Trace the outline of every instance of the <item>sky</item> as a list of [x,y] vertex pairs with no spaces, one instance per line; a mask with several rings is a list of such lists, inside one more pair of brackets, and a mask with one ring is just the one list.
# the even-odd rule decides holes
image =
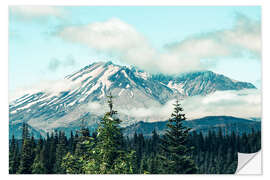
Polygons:
[[203,70],[211,70],[237,80],[250,82],[259,88],[261,83],[261,8],[256,6],[225,6],[221,7],[205,6],[143,7],[116,7],[87,7],[37,6],[9,6],[9,91],[11,92],[24,87],[31,86],[42,81],[58,80],[96,61],[112,61],[117,64],[124,65],[134,65],[152,73],[178,74],[184,72]]

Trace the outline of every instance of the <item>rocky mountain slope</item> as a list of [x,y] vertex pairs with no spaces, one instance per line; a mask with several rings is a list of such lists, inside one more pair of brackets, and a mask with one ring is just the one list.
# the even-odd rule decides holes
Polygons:
[[[164,104],[170,100],[179,97],[201,95],[206,95],[216,91],[250,89],[256,87],[250,83],[236,81],[224,76],[209,71],[188,73],[177,76],[157,75],[152,75],[136,68],[116,65],[111,62],[96,62],[70,75],[66,76],[64,80],[67,85],[66,90],[59,92],[48,92],[44,91],[26,94],[11,102],[9,106],[9,111],[10,125],[13,126],[24,121],[37,130],[41,130],[46,132],[58,128],[71,128],[78,127],[82,118],[86,119],[88,126],[94,126],[99,119],[100,115],[107,111],[106,96],[110,91],[114,97],[114,103],[117,109],[123,109],[128,110],[132,108],[146,108]],[[123,120],[123,127],[144,119],[137,119],[127,114],[119,114]]]

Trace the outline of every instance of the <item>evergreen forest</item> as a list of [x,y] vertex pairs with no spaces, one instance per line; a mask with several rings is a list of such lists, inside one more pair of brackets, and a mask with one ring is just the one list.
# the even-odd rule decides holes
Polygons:
[[186,118],[180,103],[176,101],[173,112],[167,124],[167,131],[163,134],[158,134],[154,128],[151,137],[147,137],[140,133],[135,132],[132,137],[123,135],[121,126],[121,121],[117,116],[117,112],[113,108],[112,98],[110,95],[108,102],[110,111],[105,113],[94,132],[90,132],[87,126],[82,126],[80,130],[75,132],[71,131],[68,137],[63,131],[57,131],[47,134],[46,138],[41,137],[37,139],[32,135],[29,132],[27,123],[23,123],[22,139],[15,139],[13,136],[9,143],[9,174],[234,174],[237,168],[237,152],[248,153],[257,152],[261,147],[261,132],[252,129],[251,133],[245,133],[239,134],[236,132],[228,133],[224,132],[221,128],[217,131],[211,130],[205,135],[198,131],[191,131],[190,128],[183,126],[183,122]]

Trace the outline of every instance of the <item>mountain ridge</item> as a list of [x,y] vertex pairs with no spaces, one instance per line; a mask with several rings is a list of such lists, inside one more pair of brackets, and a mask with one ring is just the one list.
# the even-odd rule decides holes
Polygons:
[[[204,72],[199,72],[187,73],[175,77],[166,75],[153,75],[135,67],[131,67],[116,65],[111,62],[95,62],[63,78],[72,84],[67,89],[56,93],[39,92],[32,94],[26,94],[9,104],[9,116],[11,125],[25,121],[35,128],[46,132],[56,128],[72,126],[79,123],[80,118],[87,113],[89,120],[88,124],[93,125],[98,121],[99,115],[99,111],[105,107],[107,93],[110,92],[115,96],[114,102],[117,109],[125,109],[128,111],[134,107],[139,108],[145,108],[162,105],[170,100],[187,96],[207,95],[216,91],[250,89],[257,88],[250,83],[232,80],[225,76],[216,74],[210,71]],[[121,114],[121,119],[124,119],[123,125],[126,126],[140,120],[148,120],[146,119],[137,119],[126,114]]]
[[[215,131],[217,133],[220,128],[223,133],[229,133],[236,132],[240,134],[245,133],[251,133],[253,128],[256,132],[257,131],[261,130],[261,124],[260,119],[254,120],[247,119],[230,116],[208,116],[200,118],[184,121],[183,125],[191,128],[191,133],[194,131],[198,132],[202,132],[203,135],[207,135],[209,130]],[[152,131],[155,130],[158,134],[163,135],[167,127],[168,120],[165,121],[149,122],[140,121],[125,127],[123,127],[123,134],[127,136],[132,137],[136,131],[137,134],[143,133],[145,137],[149,137],[152,135]],[[22,123],[19,123],[14,126],[10,125],[9,140],[14,135],[16,139],[20,139],[22,132]],[[78,124],[70,128],[59,127],[54,129],[54,131],[60,131],[65,132],[66,136],[69,137],[71,131],[74,133],[80,129],[82,125]],[[46,134],[43,130],[38,130],[28,125],[30,134],[37,138],[42,137],[46,138]],[[97,123],[91,126],[87,126],[90,132],[94,132],[97,128]]]
[[[217,132],[220,128],[224,134],[229,133],[229,134],[233,132],[240,134],[245,133],[251,133],[253,128],[256,132],[257,131],[261,130],[261,122],[259,121],[250,120],[242,118],[239,118],[231,116],[207,116],[205,117],[182,122],[184,126],[191,128],[190,132],[192,133],[194,131],[198,132],[202,132],[203,135],[206,135],[210,129],[211,130]],[[161,135],[165,133],[165,131],[167,128],[166,124],[168,123],[168,119],[167,121],[149,122],[145,122],[141,121],[126,127],[125,126],[124,133],[125,135],[129,136],[133,136],[136,131],[137,135],[138,133],[142,133],[146,136],[151,136],[154,129],[157,133]]]

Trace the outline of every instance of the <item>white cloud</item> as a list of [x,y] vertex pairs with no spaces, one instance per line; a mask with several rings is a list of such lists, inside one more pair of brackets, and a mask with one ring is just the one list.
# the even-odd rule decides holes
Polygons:
[[255,90],[251,90],[229,91],[218,91],[212,94],[205,96],[201,96],[187,97],[183,102],[183,107],[187,113],[187,117],[191,119],[197,118],[205,116],[223,116],[221,115],[240,117],[246,118],[255,117],[261,117],[261,90]]
[[57,95],[61,92],[62,92],[75,89],[76,88],[80,87],[81,84],[79,83],[75,83],[72,81],[68,79],[65,79],[61,80],[54,80],[48,81],[50,80],[44,81],[42,81],[38,83],[27,87],[23,87],[16,89],[12,92],[9,93],[9,102],[11,102],[21,97],[26,94],[32,94],[40,92],[44,92],[49,94],[52,95]]
[[53,6],[11,6],[10,8],[10,12],[18,18],[25,20],[31,20],[37,18],[46,18],[51,17],[64,18],[67,13],[64,9],[59,7]]
[[102,105],[97,102],[89,102],[86,107],[86,112],[89,111],[92,113],[100,115],[104,113],[104,105]]
[[131,26],[119,20],[114,18],[109,20],[105,22],[99,22],[86,25],[78,26],[71,26],[65,28],[58,34],[65,39],[75,42],[86,44],[95,49],[103,51],[124,51],[128,49],[137,48],[144,40],[140,34],[136,32],[136,30]]
[[56,71],[61,68],[73,67],[76,63],[76,62],[73,56],[71,55],[67,56],[66,58],[59,60],[61,59],[56,58],[52,58],[49,63],[48,65],[48,69],[51,71]]
[[259,21],[255,21],[248,18],[242,15],[237,15],[236,22],[233,28],[201,34],[188,38],[180,42],[169,45],[168,44],[168,48],[175,52],[181,53],[186,55],[192,58],[198,59],[211,58],[216,58],[230,56],[241,56],[243,53],[248,52],[257,57],[261,57],[261,25]]
[[[204,96],[200,96],[186,97],[184,100],[180,101],[184,109],[184,113],[186,113],[186,117],[190,120],[207,116],[230,116],[246,118],[257,117],[261,117],[261,92],[258,90],[242,90],[238,91],[216,91],[215,93]],[[133,117],[140,118],[160,119],[167,120],[170,116],[173,111],[175,100],[170,100],[165,105],[146,108],[134,108],[130,110],[119,110],[119,112]]]
[[100,52],[111,54],[118,56],[120,61],[137,66],[145,70],[152,72],[179,73],[177,72],[181,71],[189,71],[195,67],[200,68],[198,62],[194,62],[188,59],[185,59],[180,55],[176,53],[161,53],[154,49],[144,36],[135,30],[135,28],[128,24],[118,19],[114,18],[107,21],[103,22],[94,23],[86,25],[65,27],[60,31],[58,32],[58,36],[68,41],[72,42],[86,45]]
[[137,66],[147,71],[154,72],[161,72],[171,74],[176,74],[182,72],[186,72],[194,70],[201,70],[207,67],[201,61],[201,59],[213,59],[209,63],[213,64],[214,59],[222,57],[241,56],[243,53],[248,52],[260,58],[261,46],[260,22],[254,21],[243,16],[239,15],[234,27],[230,29],[196,35],[179,42],[168,45],[165,52],[160,52],[154,48],[152,46],[143,35],[136,31],[136,29],[130,25],[118,19],[114,18],[107,21],[94,23],[85,25],[64,27],[56,34],[65,40],[81,44],[86,45],[102,53],[117,55],[120,61]]

